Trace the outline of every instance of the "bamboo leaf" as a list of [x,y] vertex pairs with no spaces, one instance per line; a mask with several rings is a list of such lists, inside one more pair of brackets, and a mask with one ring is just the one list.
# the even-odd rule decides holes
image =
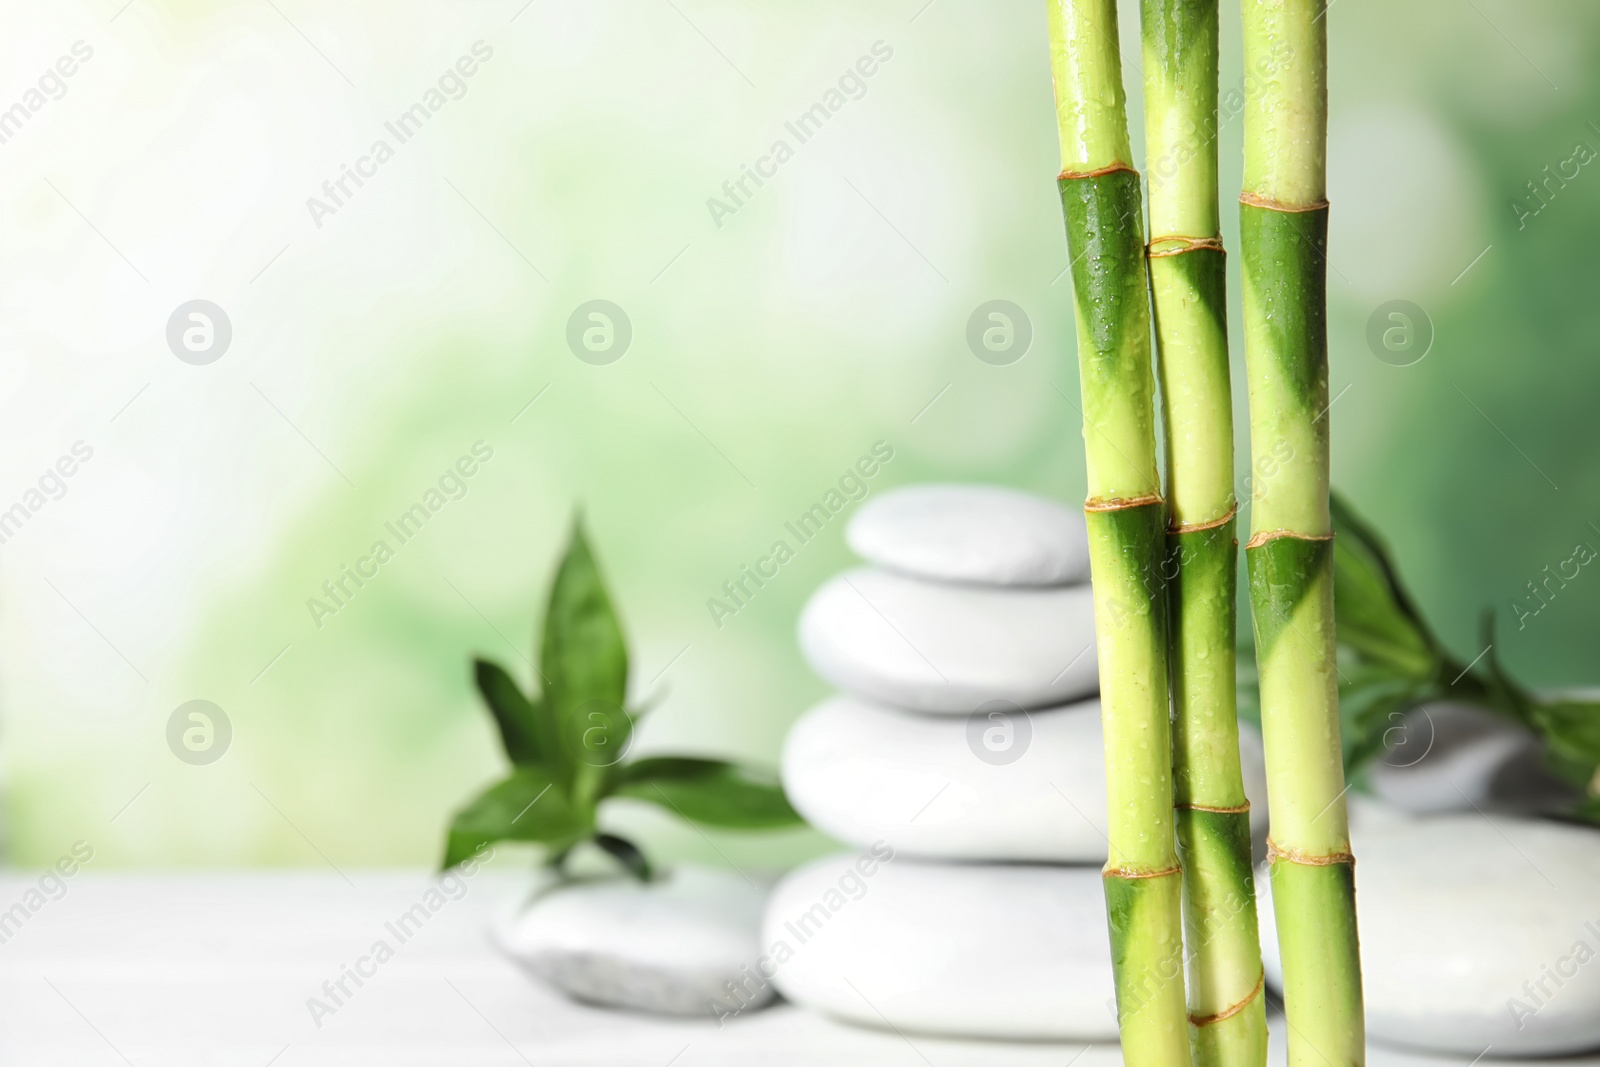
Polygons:
[[1439,645],[1401,583],[1383,540],[1358,517],[1336,492],[1330,497],[1335,529],[1334,569],[1337,640],[1369,658],[1387,665],[1399,673],[1417,679],[1437,677],[1444,657]]
[[641,882],[650,882],[654,876],[649,861],[639,849],[629,841],[618,836],[606,833],[595,834],[594,841],[597,845],[615,858]]
[[1553,757],[1572,765],[1570,769],[1587,785],[1600,763],[1600,703],[1573,699],[1563,699],[1537,705],[1530,711],[1538,732],[1544,739]]
[[1535,702],[1532,696],[1510,677],[1502,666],[1496,644],[1495,617],[1493,609],[1486,609],[1482,616],[1481,635],[1484,645],[1482,660],[1485,677],[1480,682],[1484,695],[1485,706],[1518,722],[1528,728],[1537,731],[1539,724],[1533,713]]
[[654,757],[623,766],[614,795],[649,801],[694,823],[733,829],[765,829],[796,825],[803,821],[790,805],[781,786],[772,775],[726,761],[685,757]]
[[1394,672],[1380,665],[1363,668],[1353,668],[1340,688],[1341,731],[1344,763],[1347,775],[1352,775],[1387,750],[1403,728],[1402,723],[1406,714],[1437,695],[1432,683]]
[[476,684],[497,725],[507,757],[516,765],[545,765],[551,756],[556,755],[554,724],[548,720],[544,706],[532,702],[503,668],[488,660],[478,659],[473,662]]
[[463,863],[475,855],[487,844],[492,843],[469,833],[460,833],[453,830],[447,834],[445,854],[440,866],[441,871],[449,870]]
[[443,866],[447,868],[455,865],[485,844],[500,841],[534,842],[549,845],[554,852],[592,833],[594,811],[572,803],[550,771],[537,767],[519,767],[505,779],[489,788],[455,816],[450,827]]
[[1579,804],[1570,814],[1570,818],[1575,821],[1596,825],[1600,825],[1600,797],[1591,796]]
[[459,832],[453,829],[447,833],[445,854],[440,866],[440,872],[449,870],[475,858],[486,858],[485,849],[494,842],[470,832]]
[[543,699],[549,710],[575,796],[591,801],[596,799],[603,768],[619,760],[631,735],[632,719],[623,709],[628,674],[628,656],[621,627],[580,523],[575,522],[569,547],[552,582],[540,647],[540,669],[544,679]]

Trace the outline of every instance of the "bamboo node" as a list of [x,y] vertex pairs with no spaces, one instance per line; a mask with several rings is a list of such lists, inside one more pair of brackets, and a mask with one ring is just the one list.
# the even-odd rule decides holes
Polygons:
[[1261,546],[1273,540],[1284,538],[1291,538],[1307,541],[1331,541],[1335,537],[1332,532],[1324,534],[1309,534],[1291,530],[1281,529],[1256,532],[1247,542],[1245,548],[1249,549]]
[[1175,256],[1198,250],[1213,250],[1226,253],[1221,237],[1192,237],[1177,235],[1171,235],[1153,239],[1147,246],[1147,258],[1159,258]]
[[1084,508],[1086,512],[1109,512],[1163,504],[1163,498],[1158,494],[1146,494],[1134,497],[1091,498],[1085,502]]
[[1058,175],[1058,181],[1094,178],[1120,172],[1126,172],[1138,175],[1138,171],[1133,167],[1121,161],[1117,161],[1106,167],[1082,171],[1069,169],[1063,169]]
[[1251,809],[1250,803],[1246,800],[1243,804],[1231,807],[1219,807],[1188,803],[1180,803],[1174,805],[1176,809],[1221,814],[1241,814],[1248,813]]
[[1169,868],[1151,871],[1125,867],[1106,867],[1102,873],[1102,878],[1118,878],[1130,880],[1138,880],[1159,878],[1182,874],[1182,865],[1175,865]]
[[1236,500],[1226,513],[1219,518],[1202,522],[1191,523],[1179,522],[1173,522],[1169,527],[1169,533],[1180,534],[1204,531],[1221,527],[1233,520],[1237,514],[1239,506]]
[[1269,865],[1281,859],[1294,864],[1304,866],[1332,866],[1354,864],[1354,855],[1347,850],[1329,854],[1314,854],[1299,850],[1281,848],[1269,837],[1267,843],[1267,861]]
[[1218,1013],[1206,1016],[1198,1016],[1191,1014],[1188,1017],[1190,1024],[1198,1028],[1207,1026],[1230,1018],[1240,1013],[1252,1003],[1264,990],[1265,975],[1264,971],[1252,991],[1242,1000]]
[[1310,204],[1293,204],[1276,200],[1246,191],[1239,198],[1241,203],[1260,208],[1285,213],[1308,213],[1328,209],[1329,201],[1325,198]]

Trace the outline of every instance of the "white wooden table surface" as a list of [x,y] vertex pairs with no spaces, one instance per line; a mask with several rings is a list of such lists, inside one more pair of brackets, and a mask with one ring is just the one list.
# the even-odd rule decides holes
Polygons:
[[[189,1067],[297,1067],[582,1065],[617,1067],[880,1064],[890,1067],[1107,1067],[1122,1062],[1115,1046],[962,1042],[853,1028],[782,1005],[730,1021],[661,1019],[581,1007],[549,992],[492,949],[485,936],[490,915],[513,897],[520,883],[503,874],[480,873],[457,900],[448,900],[403,944],[387,927],[437,883],[424,873],[301,872],[105,874],[83,871],[56,900],[39,893],[37,875],[0,874],[0,1063],[8,1067]],[[380,938],[396,948],[392,959],[362,967],[373,972],[331,1014],[314,1021],[306,1001],[315,995],[332,1004],[321,988],[370,952]],[[1435,1067],[1458,1063],[1373,1051],[1371,1067]],[[1282,1035],[1275,1035],[1275,1062],[1282,1063]],[[1568,1060],[1564,1067],[1600,1062]]]

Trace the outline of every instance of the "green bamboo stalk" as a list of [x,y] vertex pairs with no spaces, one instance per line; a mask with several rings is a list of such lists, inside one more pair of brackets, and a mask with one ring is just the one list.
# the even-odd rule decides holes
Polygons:
[[1190,1063],[1182,964],[1181,872],[1175,848],[1166,662],[1166,599],[1161,573],[1166,518],[1157,465],[1140,179],[1131,162],[1120,61],[1115,0],[1049,0],[1049,33],[1062,159],[1059,184],[1072,263],[1088,487],[1087,510],[1107,766],[1109,853],[1104,879],[1124,1060],[1142,1067],[1186,1067]]
[[1291,1067],[1360,1067],[1366,1058],[1353,868],[1345,804],[1337,701],[1329,480],[1326,314],[1326,0],[1243,0],[1246,71],[1265,72],[1245,107],[1245,177],[1241,208],[1242,292],[1254,456],[1274,455],[1274,464],[1257,463],[1252,503],[1252,535],[1246,547],[1258,661],[1272,831],[1270,853],[1275,915],[1281,951]]
[[1249,812],[1239,760],[1235,668],[1237,578],[1231,401],[1226,330],[1225,257],[1220,236],[1217,172],[1218,0],[1141,0],[1150,221],[1149,272],[1164,409],[1169,520],[1167,536],[1171,670],[1174,713],[1174,785],[1179,853],[1184,869],[1184,914],[1188,952],[1188,1007],[1192,1056],[1197,1067],[1264,1067],[1267,1050],[1264,985],[1252,872]]

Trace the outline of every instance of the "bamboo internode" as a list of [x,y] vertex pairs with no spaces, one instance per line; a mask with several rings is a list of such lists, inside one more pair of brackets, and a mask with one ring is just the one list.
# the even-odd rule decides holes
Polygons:
[[1183,975],[1182,878],[1175,843],[1166,662],[1166,595],[1162,570],[1167,516],[1156,455],[1155,398],[1140,180],[1131,165],[1114,0],[1049,0],[1050,43],[1063,160],[1058,180],[1072,261],[1088,489],[1086,510],[1093,581],[1108,781],[1109,853],[1104,879],[1124,1060],[1145,1067],[1186,1067],[1190,1062]]
[[1226,325],[1226,260],[1220,230],[1216,140],[1195,134],[1217,127],[1219,21],[1217,0],[1142,0],[1141,9],[1147,159],[1171,161],[1170,172],[1148,192],[1152,236],[1147,250],[1166,443],[1167,496],[1171,504],[1167,537],[1176,832],[1184,869],[1183,905],[1187,946],[1187,997],[1193,1060],[1197,1067],[1265,1067],[1267,1038],[1248,811],[1239,758],[1235,668],[1237,567],[1231,390]]
[[1365,1061],[1364,1021],[1354,897],[1354,862],[1348,836],[1336,676],[1329,476],[1326,311],[1326,6],[1324,0],[1243,0],[1246,67],[1282,60],[1245,109],[1245,176],[1241,205],[1242,299],[1250,393],[1252,452],[1278,460],[1253,483],[1252,536],[1246,548],[1256,643],[1272,834],[1270,863],[1275,917],[1281,951],[1291,1067],[1360,1067]]

